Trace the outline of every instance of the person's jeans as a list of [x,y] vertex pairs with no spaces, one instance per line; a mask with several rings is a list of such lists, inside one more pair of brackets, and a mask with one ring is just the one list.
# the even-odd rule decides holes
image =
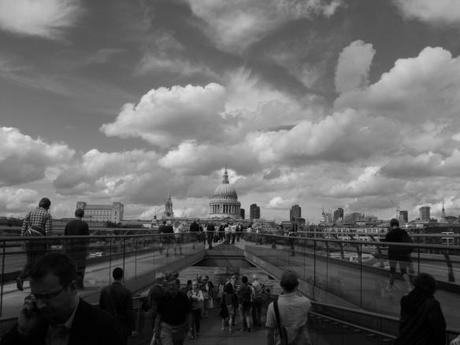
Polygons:
[[183,345],[188,331],[188,321],[180,325],[171,325],[165,322],[161,322],[160,327],[160,337],[162,345]]

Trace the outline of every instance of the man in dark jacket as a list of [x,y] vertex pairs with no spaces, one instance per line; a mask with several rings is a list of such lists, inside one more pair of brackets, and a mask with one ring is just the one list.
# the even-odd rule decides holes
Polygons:
[[212,246],[215,234],[215,227],[213,223],[211,222],[209,223],[208,224],[206,230],[206,235],[208,244],[208,248],[211,249],[212,249]]
[[[389,284],[386,290],[391,290],[393,286],[394,282],[394,276],[396,272],[396,268],[398,261],[402,276],[406,283],[409,292],[411,288],[410,278],[407,272],[410,262],[410,254],[412,250],[412,247],[389,245],[388,248],[388,257],[390,268],[390,273]],[[399,227],[399,221],[396,219],[391,219],[390,224],[390,230],[385,237],[384,242],[408,243],[412,243],[412,240],[406,231],[400,228]]]
[[[86,265],[86,259],[88,252],[89,239],[87,237],[83,239],[69,239],[65,240],[64,245],[65,253],[75,262],[78,277],[77,284],[77,288],[84,289],[84,277]],[[84,209],[77,209],[75,212],[75,219],[67,223],[64,230],[64,234],[67,236],[89,236],[89,228],[87,223],[81,219],[84,217]]]
[[75,283],[77,276],[73,262],[66,255],[58,253],[51,253],[42,257],[35,263],[30,272],[31,294],[26,297],[24,305],[20,312],[17,323],[0,341],[0,345],[35,345],[56,344],[79,345],[125,345],[118,329],[115,319],[105,312],[79,298]]
[[159,230],[161,235],[161,239],[162,249],[166,249],[166,256],[169,256],[169,249],[171,245],[171,242],[175,241],[174,240],[174,230],[170,222],[171,221],[166,222],[166,220],[164,220],[162,225]]
[[159,317],[156,318],[155,323],[154,332],[159,334],[162,344],[169,345],[167,344],[182,345],[189,329],[191,317],[191,303],[188,297],[184,293],[179,290],[180,282],[177,278],[168,282],[168,291],[159,301],[157,309]]
[[106,311],[112,315],[120,324],[121,331],[126,342],[129,335],[134,331],[135,325],[135,321],[134,317],[132,295],[131,291],[122,285],[123,274],[123,270],[118,267],[113,270],[112,275],[115,281],[110,285],[104,288],[101,292],[99,301],[99,305],[101,309]]
[[446,340],[445,332],[446,330],[446,323],[439,303],[434,297],[434,293],[436,289],[436,281],[431,275],[424,273],[420,273],[414,280],[414,289],[408,294],[402,297],[401,302],[401,311],[399,333],[394,345],[446,345]]

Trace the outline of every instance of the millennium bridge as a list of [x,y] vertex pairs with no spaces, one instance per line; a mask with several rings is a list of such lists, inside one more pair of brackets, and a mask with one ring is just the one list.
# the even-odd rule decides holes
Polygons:
[[[84,283],[85,289],[79,291],[80,296],[90,303],[98,303],[100,289],[111,282],[111,272],[114,267],[123,267],[125,274],[125,284],[135,294],[136,331],[129,341],[130,344],[148,344],[151,336],[151,324],[140,306],[154,280],[166,272],[178,272],[182,284],[198,275],[208,275],[216,286],[218,280],[235,273],[250,277],[254,274],[275,294],[279,292],[279,278],[286,269],[297,271],[300,281],[299,290],[313,301],[309,319],[309,328],[313,344],[390,344],[397,335],[401,297],[407,292],[407,287],[401,276],[397,276],[392,291],[385,290],[388,281],[389,271],[386,252],[388,244],[377,241],[343,240],[323,237],[318,233],[299,233],[294,237],[247,233],[233,244],[217,243],[210,251],[204,244],[201,236],[192,233],[174,234],[171,240],[164,241],[165,235],[152,234],[139,228],[139,234],[131,235],[99,232],[86,238],[81,236],[60,236],[46,237],[51,251],[62,251],[66,241],[86,239],[89,243],[89,252]],[[438,285],[436,296],[442,307],[447,323],[449,340],[460,333],[460,283],[460,246],[415,243],[403,245],[413,247],[412,256],[413,275],[423,271],[436,277]],[[15,321],[24,299],[30,291],[26,281],[24,291],[17,291],[15,278],[25,262],[24,239],[18,236],[19,228],[10,228],[0,240],[1,244],[0,251],[0,337],[10,328]],[[257,329],[251,333],[239,331],[229,334],[220,330],[220,321],[216,309],[210,312],[210,317],[202,321],[202,332],[199,340],[186,340],[190,344],[266,344],[265,329]],[[32,241],[41,239],[27,238]]]

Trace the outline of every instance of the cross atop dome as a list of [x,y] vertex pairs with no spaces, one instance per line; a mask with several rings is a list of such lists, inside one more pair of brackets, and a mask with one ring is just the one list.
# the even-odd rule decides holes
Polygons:
[[229,184],[228,172],[227,171],[227,166],[225,166],[224,174],[223,175],[223,179],[222,183],[225,184]]

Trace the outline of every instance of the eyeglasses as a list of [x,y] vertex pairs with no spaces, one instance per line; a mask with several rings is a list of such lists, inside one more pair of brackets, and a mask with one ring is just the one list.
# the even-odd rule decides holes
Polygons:
[[69,285],[64,285],[60,290],[53,292],[41,294],[37,293],[31,293],[31,295],[33,295],[36,300],[47,301],[48,301],[56,297],[64,291]]

